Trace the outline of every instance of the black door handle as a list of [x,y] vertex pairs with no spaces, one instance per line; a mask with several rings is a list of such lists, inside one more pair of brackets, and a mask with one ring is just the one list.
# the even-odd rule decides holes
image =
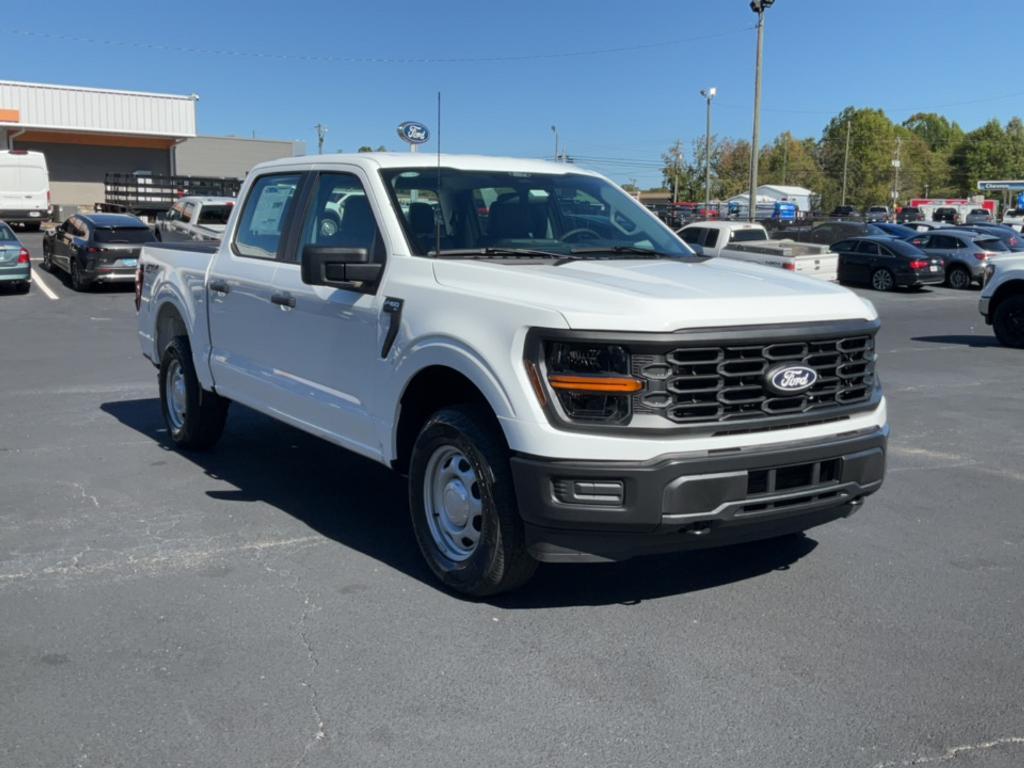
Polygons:
[[229,285],[226,280],[211,280],[208,284],[209,289],[212,291],[225,294],[229,293],[230,289]]
[[283,292],[271,294],[271,302],[282,307],[294,308],[296,305],[296,300],[291,294]]

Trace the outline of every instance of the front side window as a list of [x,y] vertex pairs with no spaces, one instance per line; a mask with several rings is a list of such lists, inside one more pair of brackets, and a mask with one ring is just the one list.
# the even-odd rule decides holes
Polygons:
[[372,260],[380,261],[383,257],[383,250],[375,218],[363,185],[357,176],[347,173],[321,173],[318,178],[316,190],[304,221],[302,233],[302,245],[356,249],[367,249]]
[[186,203],[183,208],[182,213],[182,221],[186,223],[190,223],[193,217],[195,206],[190,203]]
[[234,239],[234,248],[239,255],[255,258],[272,259],[277,257],[281,239],[300,181],[300,174],[274,174],[263,176],[256,180],[250,189]]
[[381,172],[414,254],[424,256],[443,255],[458,255],[458,251],[530,250],[546,254],[601,257],[621,251],[647,251],[678,258],[693,257],[689,249],[642,205],[603,179],[591,175],[497,171],[473,171],[444,168],[439,172],[435,169],[387,169]]

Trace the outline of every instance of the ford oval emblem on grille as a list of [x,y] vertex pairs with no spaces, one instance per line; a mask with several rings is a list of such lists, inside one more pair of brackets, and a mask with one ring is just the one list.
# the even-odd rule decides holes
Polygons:
[[799,394],[807,391],[817,382],[818,374],[814,369],[806,366],[789,364],[771,369],[765,375],[766,382],[770,391],[778,395]]

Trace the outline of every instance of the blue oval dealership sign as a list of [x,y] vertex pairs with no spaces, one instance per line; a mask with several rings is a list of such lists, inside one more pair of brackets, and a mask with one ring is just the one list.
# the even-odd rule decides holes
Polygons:
[[410,144],[417,145],[426,143],[429,138],[429,131],[426,126],[418,122],[410,121],[406,121],[399,125],[397,131],[400,138],[404,141]]

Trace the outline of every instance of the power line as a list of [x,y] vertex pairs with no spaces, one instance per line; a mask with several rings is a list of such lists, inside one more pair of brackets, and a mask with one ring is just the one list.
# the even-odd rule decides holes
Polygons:
[[322,63],[373,64],[436,64],[504,62],[580,57],[631,52],[672,46],[733,36],[750,31],[754,27],[744,27],[732,31],[657,42],[614,47],[568,51],[552,51],[528,54],[509,54],[482,56],[433,57],[358,57],[327,55],[282,53],[278,52],[195,47],[122,39],[113,40],[32,30],[7,28],[1,31],[15,35],[57,41],[178,53],[193,55],[219,56]]

